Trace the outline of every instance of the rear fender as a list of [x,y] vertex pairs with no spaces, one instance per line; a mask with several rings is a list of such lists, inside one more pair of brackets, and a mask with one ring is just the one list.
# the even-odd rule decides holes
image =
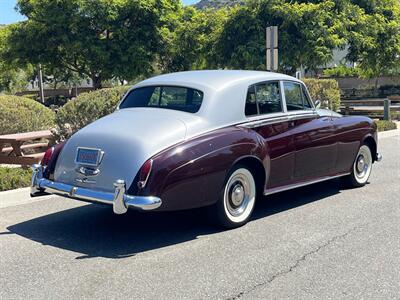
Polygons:
[[268,166],[267,151],[257,133],[249,129],[234,127],[228,127],[201,136],[172,147],[153,157],[153,169],[145,189],[139,191],[140,195],[156,195],[163,200],[162,210],[169,210],[186,209],[205,206],[215,203],[222,188],[227,174],[234,164],[247,157],[253,157],[262,162],[264,166]]

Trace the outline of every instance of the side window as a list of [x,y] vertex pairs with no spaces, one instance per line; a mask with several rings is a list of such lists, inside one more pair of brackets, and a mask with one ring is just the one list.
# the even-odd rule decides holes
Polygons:
[[302,90],[303,100],[304,109],[311,109],[313,108],[311,104],[311,99],[310,99],[306,90],[304,86],[302,86]]
[[303,110],[303,98],[301,86],[299,84],[291,82],[284,82],[284,86],[285,94],[287,109],[289,111]]
[[273,113],[282,112],[281,95],[279,87],[279,82],[267,82],[269,83],[264,83],[256,85],[255,90],[256,88],[256,98],[258,105],[260,114],[266,114]]
[[149,106],[158,106],[161,98],[161,89],[160,87],[156,87],[153,92],[149,101]]
[[192,104],[199,106],[201,105],[203,98],[203,94],[200,92],[196,90],[193,90],[192,98],[191,103]]
[[253,116],[258,114],[258,109],[256,99],[255,86],[251,86],[248,90],[246,101],[245,110],[245,115],[248,116]]

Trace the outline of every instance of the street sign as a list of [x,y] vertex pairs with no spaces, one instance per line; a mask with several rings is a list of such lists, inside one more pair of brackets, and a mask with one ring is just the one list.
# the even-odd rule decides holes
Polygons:
[[266,27],[266,62],[267,70],[270,71],[274,71],[278,70],[279,63],[278,56],[278,27],[276,26]]

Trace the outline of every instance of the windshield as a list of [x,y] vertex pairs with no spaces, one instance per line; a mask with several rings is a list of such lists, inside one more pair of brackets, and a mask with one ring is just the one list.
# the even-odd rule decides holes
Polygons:
[[171,86],[149,86],[132,90],[120,105],[120,109],[139,107],[149,107],[162,108],[182,111],[192,113],[198,112],[201,106],[203,98],[203,92],[191,88]]

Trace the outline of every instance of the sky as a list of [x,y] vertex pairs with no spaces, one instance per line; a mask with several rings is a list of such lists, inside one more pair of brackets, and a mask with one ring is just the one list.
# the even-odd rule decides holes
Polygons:
[[[0,0],[0,24],[9,24],[17,22],[25,19],[24,17],[17,12],[16,12],[14,8],[15,8],[17,0]],[[198,0],[183,0],[182,2],[186,5],[192,4],[198,2]]]

